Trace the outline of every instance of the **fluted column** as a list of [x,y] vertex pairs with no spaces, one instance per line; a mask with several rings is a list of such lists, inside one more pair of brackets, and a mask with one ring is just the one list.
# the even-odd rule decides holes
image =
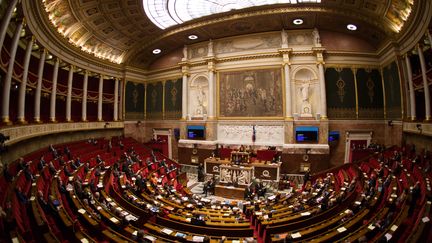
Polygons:
[[292,103],[291,84],[290,67],[289,63],[285,63],[284,66],[285,87],[286,97],[285,103],[286,109],[286,118],[291,119],[292,119]]
[[29,64],[30,62],[34,38],[33,36],[32,36],[28,38],[26,47],[26,51],[24,59],[23,70],[23,74],[22,81],[19,88],[18,112],[18,122],[22,124],[28,123],[25,120],[25,104],[26,88],[28,77]]
[[88,77],[88,71],[86,70],[84,75],[83,88],[82,106],[82,121],[87,121],[87,95]]
[[35,103],[34,110],[34,121],[38,123],[40,122],[40,111],[41,95],[41,91],[43,76],[45,62],[46,54],[46,50],[42,50],[40,56],[38,70],[38,79],[35,94],[35,100],[34,105]]
[[118,78],[115,78],[114,96],[114,105],[113,120],[116,121],[118,120],[118,102],[119,80]]
[[182,62],[179,64],[182,65],[182,120],[186,120],[188,117],[188,85],[189,67],[187,62],[188,60],[188,47],[185,45],[183,49],[183,55]]
[[188,76],[187,72],[184,72],[182,78],[182,119],[185,120],[187,119],[187,111],[188,89]]
[[103,99],[103,75],[100,75],[99,82],[98,100],[98,121],[102,121],[102,115]]
[[10,92],[11,83],[12,79],[13,71],[15,60],[16,53],[22,28],[23,26],[23,21],[18,21],[17,24],[14,34],[11,47],[10,50],[10,56],[8,68],[5,79],[4,80],[3,87],[2,108],[2,119],[3,123],[10,124],[9,115]]
[[56,100],[57,84],[58,76],[59,62],[60,62],[59,58],[56,58],[55,60],[53,72],[52,81],[52,88],[50,100],[50,120],[51,122],[55,122],[56,120]]
[[425,103],[425,115],[426,121],[430,121],[431,119],[430,99],[430,95],[429,88],[426,71],[426,66],[422,48],[419,44],[417,47],[420,61],[421,69],[422,76],[424,89]]
[[412,69],[409,57],[408,55],[405,55],[405,59],[407,75],[408,79],[409,92],[410,108],[410,118],[411,120],[415,120],[416,118],[416,110],[415,95],[413,83],[412,74]]
[[214,103],[215,97],[215,74],[214,69],[210,69],[208,72],[209,80],[209,90],[208,109],[208,118],[211,119],[215,118],[215,107]]
[[72,93],[73,75],[74,71],[74,67],[72,64],[69,69],[68,78],[67,94],[66,105],[66,121],[69,122],[71,121],[71,105]]
[[208,58],[207,56],[208,62],[208,75],[209,89],[208,108],[208,113],[207,111],[208,118],[213,119],[215,116],[215,107],[214,103],[215,97],[215,63],[213,49],[213,42],[211,39],[208,44]]
[[12,15],[16,6],[18,2],[18,0],[11,0],[4,14],[4,16],[2,16],[2,21],[0,25],[0,51],[3,46],[4,41],[7,31]]
[[324,71],[323,62],[319,62],[318,64],[319,74],[320,92],[320,101],[321,119],[327,119],[327,115],[326,96],[325,77]]

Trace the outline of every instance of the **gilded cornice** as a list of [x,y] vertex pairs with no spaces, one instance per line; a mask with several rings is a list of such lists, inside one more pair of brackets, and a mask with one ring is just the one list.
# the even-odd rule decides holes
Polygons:
[[264,53],[260,54],[244,55],[227,57],[217,58],[217,62],[219,63],[228,62],[238,61],[249,60],[257,59],[270,58],[280,57],[279,53],[275,52],[273,53]]
[[112,129],[120,129],[124,128],[123,122],[119,122],[109,121],[107,126],[107,122],[84,122],[62,123],[57,123],[43,124],[20,126],[12,126],[1,128],[0,132],[6,136],[10,136],[12,138],[6,142],[8,146],[16,143],[20,141],[35,137],[59,133],[71,132],[87,130]]
[[228,21],[232,21],[245,18],[252,17],[292,13],[302,12],[327,14],[340,15],[351,18],[349,19],[355,18],[370,24],[383,31],[388,35],[394,34],[393,32],[389,27],[385,27],[379,17],[366,16],[355,11],[349,9],[320,6],[295,7],[289,6],[291,7],[285,7],[273,9],[265,9],[261,10],[240,12],[235,14],[219,17],[197,22],[193,22],[189,24],[183,24],[178,27],[164,33],[155,38],[153,38],[144,44],[140,43],[137,44],[129,50],[125,56],[126,63],[134,59],[133,55],[139,55],[142,50],[154,45],[164,39],[177,34],[206,26]]

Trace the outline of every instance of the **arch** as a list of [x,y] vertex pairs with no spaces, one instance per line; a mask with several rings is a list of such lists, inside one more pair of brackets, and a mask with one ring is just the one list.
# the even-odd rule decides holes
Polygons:
[[208,113],[209,93],[209,80],[207,76],[200,74],[191,79],[189,84],[188,103],[188,117],[202,118],[206,117]]
[[311,73],[314,76],[309,80],[314,80],[318,79],[318,74],[316,68],[315,70],[309,66],[297,66],[299,67],[295,67],[292,72],[292,79],[297,80],[297,77],[300,75],[304,76],[307,75],[307,72]]

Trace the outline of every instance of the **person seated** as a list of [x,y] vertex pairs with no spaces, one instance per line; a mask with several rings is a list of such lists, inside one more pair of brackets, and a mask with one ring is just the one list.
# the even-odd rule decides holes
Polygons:
[[12,182],[14,178],[14,176],[10,173],[9,168],[9,164],[6,164],[4,168],[3,169],[3,175],[5,178],[7,182]]
[[67,193],[67,188],[64,184],[62,180],[58,180],[59,184],[59,189],[60,193]]
[[72,158],[71,152],[69,148],[67,147],[69,146],[65,146],[64,150],[64,154],[66,154],[68,158],[68,160],[71,160]]
[[38,165],[38,170],[40,171],[44,170],[43,169],[46,165],[46,163],[44,159],[44,158],[43,154],[40,158]]
[[25,169],[24,170],[25,177],[28,181],[32,181],[35,180],[35,176],[32,173],[30,169],[29,165],[31,162],[30,160],[28,164],[27,162]]
[[63,171],[64,169],[64,172],[67,177],[71,177],[73,174],[73,172],[69,170],[68,166],[66,165],[65,164]]
[[239,152],[245,152],[245,148],[242,144],[239,148]]
[[19,170],[23,170],[25,169],[27,164],[22,157],[20,158],[19,159],[18,164],[18,168]]
[[20,203],[25,204],[29,201],[28,200],[26,196],[22,191],[21,187],[19,185],[16,189],[16,194],[18,199]]

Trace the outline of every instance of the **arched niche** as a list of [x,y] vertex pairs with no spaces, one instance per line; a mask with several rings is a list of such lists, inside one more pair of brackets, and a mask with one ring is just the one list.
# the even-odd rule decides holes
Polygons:
[[296,117],[303,118],[309,118],[316,117],[319,105],[320,100],[319,93],[319,83],[317,69],[315,66],[309,65],[311,66],[299,66],[295,68],[292,72],[292,79],[294,83],[292,91],[292,96],[294,99],[293,106],[294,104],[294,113]]
[[199,75],[191,78],[189,85],[189,91],[188,97],[189,95],[188,112],[189,110],[188,116],[189,118],[202,119],[206,118],[208,113],[209,86],[209,82],[207,76]]

